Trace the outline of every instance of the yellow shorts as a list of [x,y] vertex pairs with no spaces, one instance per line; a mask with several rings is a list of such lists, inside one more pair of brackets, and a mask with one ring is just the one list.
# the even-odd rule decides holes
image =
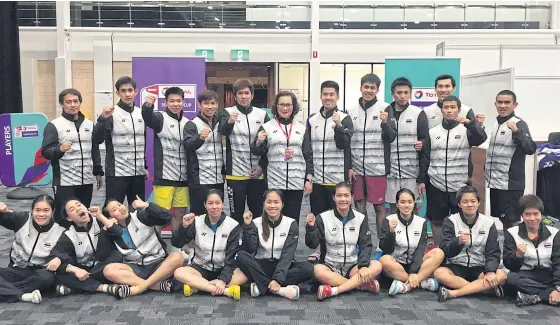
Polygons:
[[184,208],[188,207],[190,202],[189,193],[188,187],[161,186],[154,185],[153,194],[154,192],[154,203],[166,209],[171,209],[171,207],[180,208]]

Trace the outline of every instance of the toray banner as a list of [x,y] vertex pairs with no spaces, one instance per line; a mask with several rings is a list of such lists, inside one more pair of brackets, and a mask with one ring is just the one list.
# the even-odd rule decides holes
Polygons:
[[51,183],[53,177],[50,162],[41,155],[41,149],[43,137],[43,131],[48,122],[47,116],[41,113],[10,113],[0,115],[0,128],[2,131],[2,149],[0,152],[0,177],[2,184],[9,187],[28,186],[36,186],[47,185]]
[[[190,119],[194,118],[198,112],[197,101],[197,95],[205,89],[205,58],[178,58],[156,57],[132,57],[132,76],[137,83],[138,94],[134,101],[137,106],[141,107],[149,93],[157,95],[158,98],[153,109],[164,112],[166,108],[164,95],[167,88],[175,86],[180,88],[185,92],[184,111],[184,116]],[[152,201],[152,197],[154,168],[154,153],[153,149],[154,137],[153,131],[147,127],[146,136],[146,155],[150,174],[150,178],[146,182],[146,196],[147,200]]]
[[[387,58],[385,61],[385,101],[391,103],[393,99],[390,85],[396,78],[405,77],[409,79],[413,86],[411,97],[411,104],[423,108],[429,106],[437,101],[437,96],[435,90],[435,80],[439,75],[448,74],[454,77],[456,81],[456,88],[455,95],[459,97],[460,79],[460,59],[454,58],[436,57],[438,58]],[[423,200],[417,203],[418,215],[424,218],[426,211],[426,196]]]

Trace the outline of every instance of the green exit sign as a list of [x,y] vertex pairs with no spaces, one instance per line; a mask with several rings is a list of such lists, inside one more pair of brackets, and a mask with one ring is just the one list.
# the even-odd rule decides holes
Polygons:
[[196,49],[195,51],[195,55],[197,56],[206,58],[208,60],[214,60],[214,50],[212,49]]
[[231,49],[230,54],[231,59],[234,60],[249,60],[249,50],[247,49]]

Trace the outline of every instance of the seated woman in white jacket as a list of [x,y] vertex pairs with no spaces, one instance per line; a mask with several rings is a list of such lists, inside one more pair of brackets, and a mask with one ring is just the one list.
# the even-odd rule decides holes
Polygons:
[[174,274],[175,279],[184,284],[183,289],[184,296],[190,296],[198,290],[215,295],[225,295],[236,300],[240,300],[240,285],[247,280],[237,269],[234,273],[236,263],[235,258],[239,248],[239,242],[241,235],[241,226],[232,218],[223,213],[223,193],[219,190],[211,189],[206,197],[205,206],[207,213],[196,217],[193,213],[184,216],[181,224],[173,233],[171,242],[174,247],[180,248],[194,240],[194,253],[191,265],[178,268]]
[[389,290],[389,295],[393,296],[399,293],[405,293],[419,287],[432,291],[437,291],[439,287],[438,282],[431,277],[434,271],[441,265],[445,257],[442,249],[434,248],[424,255],[427,244],[427,223],[425,219],[415,215],[415,196],[411,190],[404,188],[396,193],[397,213],[387,217],[383,220],[379,237],[379,246],[384,255],[380,259],[383,269],[383,274],[390,278],[394,279]]

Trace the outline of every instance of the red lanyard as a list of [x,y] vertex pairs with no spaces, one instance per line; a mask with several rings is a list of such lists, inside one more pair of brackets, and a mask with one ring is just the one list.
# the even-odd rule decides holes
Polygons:
[[286,137],[288,145],[289,143],[289,142],[292,130],[293,120],[290,124],[290,128],[288,133],[287,134],[282,125],[277,118],[276,121],[277,122],[279,127]]

